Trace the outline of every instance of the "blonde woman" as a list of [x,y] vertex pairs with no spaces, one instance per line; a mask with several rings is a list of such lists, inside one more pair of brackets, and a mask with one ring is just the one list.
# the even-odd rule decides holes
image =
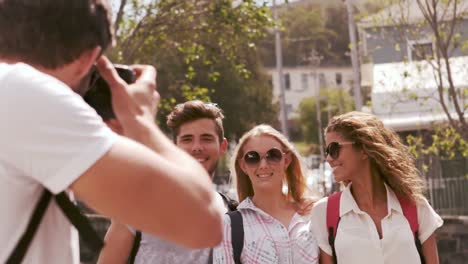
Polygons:
[[[320,263],[423,263],[439,263],[434,232],[442,224],[442,220],[434,211],[423,196],[424,184],[407,149],[401,142],[396,133],[384,127],[383,123],[373,115],[359,112],[351,112],[333,118],[326,129],[326,159],[331,166],[336,181],[348,183],[338,200],[340,205],[336,210],[338,222],[334,243],[329,243],[329,226],[326,219],[327,211],[327,203],[333,203],[331,198],[325,198],[316,203],[313,208],[311,230],[317,236],[320,249]],[[405,203],[413,204],[416,222],[419,226],[417,232],[412,232],[409,224],[410,220],[405,214]],[[422,245],[418,251],[418,240]]]
[[[299,156],[290,142],[278,131],[267,125],[258,125],[244,135],[240,140],[233,156],[233,165],[237,186],[237,190],[240,203],[238,209],[242,217],[243,233],[242,251],[239,258],[235,262],[233,253],[230,217],[226,215],[224,219],[224,237],[222,242],[214,251],[214,263],[242,263],[246,264],[251,263],[293,263],[297,264],[306,263],[318,263],[318,248],[314,236],[308,231],[310,222],[308,215],[313,202],[306,197],[306,186]],[[282,193],[283,183],[287,183],[287,194]]]

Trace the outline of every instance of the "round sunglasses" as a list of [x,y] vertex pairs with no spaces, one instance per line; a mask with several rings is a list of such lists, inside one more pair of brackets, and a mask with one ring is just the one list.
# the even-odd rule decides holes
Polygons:
[[329,156],[334,160],[338,158],[340,154],[341,147],[345,145],[351,145],[355,143],[356,142],[333,142],[329,143],[325,150],[325,159],[328,155]]
[[243,157],[244,160],[246,164],[250,166],[257,166],[264,157],[266,161],[271,164],[278,164],[282,160],[284,152],[276,148],[272,148],[265,153],[266,154],[262,156],[256,151],[250,151],[246,153]]

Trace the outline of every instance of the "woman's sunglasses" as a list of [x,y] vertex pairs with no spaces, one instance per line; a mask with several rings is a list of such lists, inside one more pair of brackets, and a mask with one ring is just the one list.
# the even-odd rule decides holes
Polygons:
[[246,164],[250,166],[257,166],[264,157],[268,163],[272,164],[276,164],[280,162],[282,160],[284,152],[276,148],[272,148],[266,152],[264,156],[262,156],[256,151],[250,151],[245,154],[243,158]]
[[353,142],[340,142],[342,143],[336,142],[332,142],[330,143],[329,143],[325,150],[325,159],[328,155],[329,156],[334,160],[338,158],[340,154],[341,147],[344,145],[351,145],[355,143]]

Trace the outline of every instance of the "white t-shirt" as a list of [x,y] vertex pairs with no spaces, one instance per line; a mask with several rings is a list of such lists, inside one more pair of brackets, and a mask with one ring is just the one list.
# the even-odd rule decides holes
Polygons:
[[[411,231],[409,223],[403,214],[398,199],[392,190],[386,185],[387,194],[388,214],[381,222],[383,238],[380,240],[375,224],[368,214],[360,210],[350,191],[350,183],[342,193],[340,203],[340,219],[335,240],[335,247],[338,263],[358,264],[367,263],[420,263],[420,257],[417,251],[413,235]],[[328,242],[328,234],[326,224],[326,210],[328,198],[323,198],[314,205],[311,215],[311,230],[317,237],[320,249],[332,256],[331,247]],[[435,230],[443,224],[443,221],[426,200],[417,203],[417,208],[419,227],[419,238],[421,243],[424,243]]]
[[[0,64],[0,210],[2,214],[0,222],[0,263],[5,262],[26,228],[37,203],[45,187],[55,194],[65,190],[84,172],[108,151],[118,136],[108,129],[94,110],[90,107],[64,83],[25,64],[20,63],[12,65]],[[55,202],[51,201],[34,238],[22,263],[79,263],[78,235]]]
[[[150,264],[154,263],[163,264],[211,264],[211,256],[212,250],[211,248],[201,249],[190,249],[172,242],[164,240],[150,234],[142,232],[142,235],[139,248],[135,260],[135,264]],[[225,214],[228,210],[221,196],[216,192],[216,207],[221,215]],[[136,231],[133,228],[128,226],[129,229],[134,235]],[[190,222],[189,218],[187,221]]]

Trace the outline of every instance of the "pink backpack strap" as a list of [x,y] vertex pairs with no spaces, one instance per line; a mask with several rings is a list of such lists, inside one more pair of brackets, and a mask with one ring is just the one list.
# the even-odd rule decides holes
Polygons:
[[418,252],[420,257],[421,263],[424,264],[425,260],[424,256],[422,252],[422,245],[419,239],[419,226],[417,208],[416,203],[415,203],[408,199],[400,196],[397,196],[399,202],[402,209],[403,214],[409,223],[414,239],[416,246]]
[[409,222],[412,233],[415,239],[417,238],[417,234],[419,229],[418,217],[416,204],[409,200],[400,196],[397,196],[404,215],[408,222]]
[[327,208],[326,221],[327,225],[327,229],[330,236],[331,234],[334,239],[336,237],[338,222],[339,222],[340,204],[341,192],[338,192],[333,194],[328,197]]
[[335,248],[335,239],[337,232],[338,225],[340,220],[340,205],[341,191],[333,194],[328,197],[327,206],[326,216],[326,220],[328,235],[328,241],[332,249],[332,256],[335,264],[337,262]]

